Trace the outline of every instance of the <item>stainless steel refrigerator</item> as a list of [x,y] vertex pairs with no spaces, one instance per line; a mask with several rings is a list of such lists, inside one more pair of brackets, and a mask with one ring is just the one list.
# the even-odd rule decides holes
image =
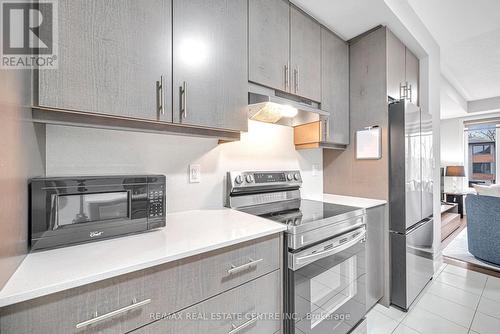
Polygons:
[[390,153],[389,162],[390,241],[391,263],[391,303],[403,309],[407,310],[432,277],[434,270],[434,221],[432,216],[433,212],[433,158],[432,135],[432,118],[430,114],[422,112],[416,105],[402,101],[398,101],[389,104],[389,149]]

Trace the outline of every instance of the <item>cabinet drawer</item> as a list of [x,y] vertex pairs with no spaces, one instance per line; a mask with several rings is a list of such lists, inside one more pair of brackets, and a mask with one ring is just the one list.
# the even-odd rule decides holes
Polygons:
[[[152,315],[156,313],[172,313],[200,302],[279,268],[280,262],[280,236],[273,236],[254,240],[140,271],[39,298],[7,307],[0,310],[0,330],[2,334],[15,333],[123,333],[147,324],[153,321]],[[95,317],[95,311],[98,316],[110,316],[97,322],[79,328],[75,326]]]
[[281,286],[281,272],[278,270],[198,304],[172,315],[167,316],[158,314],[161,319],[132,333],[137,334],[197,334],[201,333],[222,334],[235,334],[239,333],[252,334],[270,334],[278,332],[281,326],[280,314]]

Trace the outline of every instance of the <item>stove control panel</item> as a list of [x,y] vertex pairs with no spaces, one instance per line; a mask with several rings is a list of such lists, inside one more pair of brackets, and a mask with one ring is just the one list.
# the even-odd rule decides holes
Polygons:
[[302,183],[302,179],[299,170],[293,170],[291,171],[258,171],[228,172],[227,179],[228,183],[233,190],[236,188],[257,187],[265,189],[265,188],[288,187],[300,187]]

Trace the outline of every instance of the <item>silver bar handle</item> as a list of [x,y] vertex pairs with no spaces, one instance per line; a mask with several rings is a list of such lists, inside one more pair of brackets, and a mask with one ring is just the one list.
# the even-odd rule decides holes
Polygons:
[[406,99],[406,86],[401,83],[400,84],[400,99]]
[[134,302],[130,305],[116,310],[93,318],[76,324],[76,328],[78,329],[97,323],[115,316],[143,306],[148,304],[151,303],[151,299],[147,299],[139,302],[136,302],[134,298]]
[[325,123],[326,131],[326,140],[327,142],[330,141],[330,119],[331,121],[330,117],[332,116],[328,116],[328,117],[325,122],[326,124]]
[[284,90],[287,91],[288,91],[289,81],[289,65],[288,63],[284,65]]
[[294,93],[297,93],[298,88],[297,77],[298,77],[297,73],[298,73],[297,69],[294,69],[293,77],[294,81]]
[[181,114],[181,118],[187,118],[187,82],[183,80],[183,84],[180,88],[181,98],[181,111],[180,109]]
[[409,93],[409,98],[410,102],[414,102],[412,100],[412,85],[410,84],[407,89],[408,89]]
[[250,262],[247,263],[240,266],[237,266],[231,265],[231,268],[227,270],[227,273],[231,275],[232,274],[245,270],[251,267],[255,266],[259,263],[263,261],[263,259],[254,260],[250,258]]
[[300,86],[299,87],[300,83],[300,69],[298,65],[297,68],[297,79],[296,92],[299,92]]
[[162,115],[166,114],[165,113],[164,102],[164,88],[165,90],[164,81],[164,77],[162,74],[160,77],[160,81],[156,81],[157,95],[157,104],[158,112]]
[[251,319],[247,321],[241,325],[239,326],[234,326],[236,325],[232,324],[233,329],[227,334],[235,334],[250,326],[258,321],[258,317],[256,316]]
[[312,262],[320,258],[324,257],[328,255],[332,255],[342,251],[356,244],[364,239],[366,235],[366,231],[362,231],[360,235],[350,241],[328,250],[323,251],[308,255],[303,256],[296,259],[296,263],[300,264],[299,263],[304,261],[307,262]]

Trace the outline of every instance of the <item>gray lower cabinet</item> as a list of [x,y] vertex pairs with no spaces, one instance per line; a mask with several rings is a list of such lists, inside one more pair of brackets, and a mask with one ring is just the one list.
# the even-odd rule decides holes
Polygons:
[[341,144],[345,145],[349,144],[349,137],[350,133],[349,128],[349,48],[347,43],[337,36],[328,30],[322,27],[321,32],[321,109],[330,112],[328,123],[327,141],[336,144]]
[[230,130],[247,131],[248,77],[247,12],[247,0],[173,0],[173,122],[189,125]]
[[291,40],[290,44],[291,80],[291,93],[317,102],[321,102],[321,27],[319,23],[296,7],[292,5],[290,13],[290,32]]
[[282,91],[288,91],[289,87],[289,28],[290,6],[288,0],[249,0],[248,5],[249,29],[248,33],[249,37],[249,62],[248,66],[249,72],[249,81]]
[[272,334],[280,330],[281,321],[272,315],[279,315],[281,308],[281,296],[280,292],[281,280],[280,271],[275,271],[248,283],[172,315],[167,315],[163,318],[132,333],[137,334],[199,334],[204,333],[221,334],[234,333],[257,334]]
[[385,250],[385,238],[387,237],[384,232],[386,224],[385,223],[388,218],[386,213],[387,205],[378,206],[366,209],[367,243],[366,241],[367,278],[367,295],[366,302],[367,310],[371,309],[384,295],[384,269],[386,265],[384,258]]
[[[171,121],[171,0],[58,0],[59,29],[58,44],[58,68],[51,70],[39,70],[37,76],[35,102],[39,107],[55,108],[155,120]],[[163,110],[159,110],[159,92],[156,82],[164,82]]]
[[[274,271],[280,272],[281,256],[281,239],[276,235],[251,241],[128,274],[5,307],[0,310],[0,330],[1,334],[92,333],[125,333],[153,322],[156,314],[170,314],[189,307]],[[247,311],[244,301],[246,297],[232,302],[235,309]],[[229,303],[226,298],[223,303]]]

